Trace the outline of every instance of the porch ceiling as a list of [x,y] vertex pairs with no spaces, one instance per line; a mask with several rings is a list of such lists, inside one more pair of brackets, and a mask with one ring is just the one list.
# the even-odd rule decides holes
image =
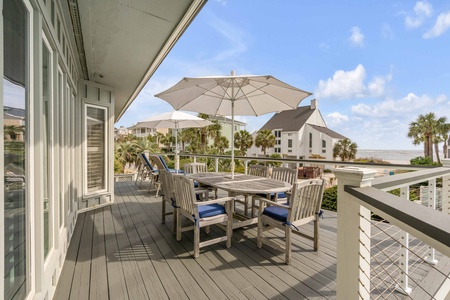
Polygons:
[[133,0],[129,1],[121,0],[93,0],[89,1],[78,1],[78,6],[82,32],[86,62],[89,80],[114,88],[115,94],[115,122],[119,119],[147,82],[181,35],[206,2],[208,0],[179,0],[175,1],[153,0]]

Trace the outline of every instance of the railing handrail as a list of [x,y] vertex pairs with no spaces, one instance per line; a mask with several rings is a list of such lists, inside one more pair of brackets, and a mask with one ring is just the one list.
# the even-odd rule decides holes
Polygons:
[[450,257],[450,215],[442,213],[400,198],[374,187],[359,187],[345,186],[343,190],[355,197],[359,204],[369,209],[383,218],[387,220],[392,224],[409,233],[433,247],[445,255]]
[[375,178],[372,182],[372,187],[385,191],[390,190],[401,187],[407,186],[437,178],[441,177],[445,175],[450,175],[450,169],[443,167],[435,167],[430,169],[430,168],[413,172],[398,174],[395,176],[388,176]]
[[[369,168],[397,169],[400,170],[415,170],[434,169],[439,167],[404,164],[387,164],[354,162],[322,160],[306,159],[282,158],[261,157],[251,156],[235,156],[235,159],[246,160],[268,161],[286,163],[299,163],[318,164],[322,165],[345,166],[353,166]],[[179,153],[180,156],[197,157],[215,158],[224,159],[231,159],[230,155],[206,154],[184,153]],[[176,153],[169,152],[167,153],[154,153],[157,155],[165,155],[174,156]]]

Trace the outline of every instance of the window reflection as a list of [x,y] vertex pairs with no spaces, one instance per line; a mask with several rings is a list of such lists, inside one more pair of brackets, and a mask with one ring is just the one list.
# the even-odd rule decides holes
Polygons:
[[22,1],[12,0],[4,0],[3,4],[4,70],[3,89],[4,111],[4,212],[5,223],[4,229],[5,239],[4,299],[20,299],[25,298],[27,289],[26,282],[26,192],[26,167],[25,163],[26,153],[26,122],[27,118],[26,107],[28,80],[28,46],[27,39],[28,13]]

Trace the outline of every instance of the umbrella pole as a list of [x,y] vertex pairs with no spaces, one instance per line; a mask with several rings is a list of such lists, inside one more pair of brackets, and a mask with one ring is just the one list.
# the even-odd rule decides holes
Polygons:
[[232,100],[231,103],[232,120],[231,141],[232,145],[231,146],[231,179],[234,179],[235,164],[234,159],[234,100]]
[[178,147],[178,143],[177,139],[178,131],[177,123],[175,123],[175,169],[177,174],[178,174],[179,166],[179,160]]

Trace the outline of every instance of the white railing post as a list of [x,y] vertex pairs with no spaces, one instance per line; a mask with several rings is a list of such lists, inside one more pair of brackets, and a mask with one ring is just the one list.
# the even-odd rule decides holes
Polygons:
[[248,160],[245,160],[244,163],[244,174],[248,174]]
[[196,162],[197,157],[195,155],[193,158],[193,162],[196,163],[197,161]]
[[215,172],[218,172],[219,166],[219,158],[215,158]]
[[[428,181],[428,207],[434,210],[436,209],[436,203],[437,199],[436,194],[436,179],[432,179]],[[430,246],[428,246],[428,248],[425,259],[427,262],[434,265],[438,263],[438,261],[435,257],[435,249]]]
[[[403,294],[408,295],[412,292],[412,289],[409,285],[409,233],[403,231],[400,240],[400,247],[402,247],[400,250],[399,265],[400,271],[401,269],[401,274],[399,279],[400,283],[396,284],[395,289],[399,292]],[[408,186],[400,188],[400,198],[410,201],[409,193],[410,191]]]
[[371,182],[377,172],[374,170],[348,167],[346,168],[332,169],[338,181],[338,193],[337,208],[338,212],[337,231],[337,300],[370,299],[370,274],[371,222],[370,224],[371,213],[368,209],[360,205],[356,198],[344,191],[344,186],[351,186],[362,187],[371,186]]
[[[443,176],[442,185],[442,212],[449,214],[450,214],[450,176]],[[443,167],[445,167],[450,168],[450,159],[443,159],[442,161]]]

